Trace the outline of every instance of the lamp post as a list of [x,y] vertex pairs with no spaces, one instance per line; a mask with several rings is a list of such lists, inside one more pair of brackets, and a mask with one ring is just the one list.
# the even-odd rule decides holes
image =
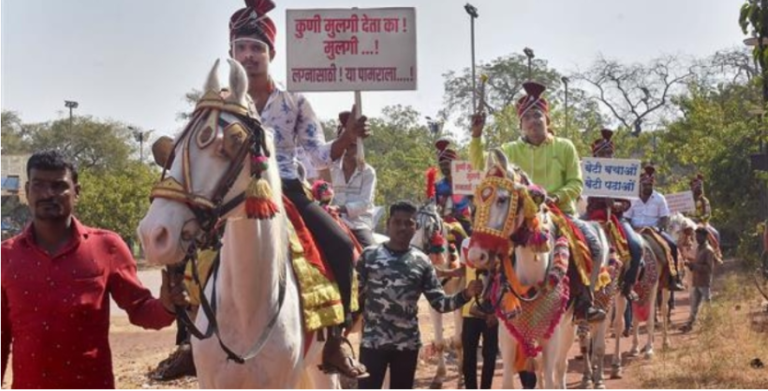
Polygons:
[[471,59],[472,94],[473,101],[472,104],[473,109],[473,113],[477,111],[476,72],[475,61],[475,32],[474,28],[475,24],[474,22],[478,15],[477,8],[467,2],[464,7],[465,10],[470,17],[471,31]]
[[129,125],[128,129],[132,131],[134,138],[140,145],[140,160],[143,164],[144,159],[143,156],[143,144],[146,139],[146,137],[149,132],[143,132],[139,129],[135,127]]
[[65,105],[69,110],[69,127],[70,133],[72,132],[73,116],[73,109],[74,109],[78,108],[79,104],[78,102],[74,101],[65,100]]
[[568,85],[569,81],[570,81],[568,77],[562,76],[561,80],[564,85],[565,91],[565,128],[567,135],[570,131],[569,130],[569,94]]
[[532,60],[535,56],[533,50],[530,48],[526,47],[523,51],[526,56],[528,60],[528,80],[532,80]]

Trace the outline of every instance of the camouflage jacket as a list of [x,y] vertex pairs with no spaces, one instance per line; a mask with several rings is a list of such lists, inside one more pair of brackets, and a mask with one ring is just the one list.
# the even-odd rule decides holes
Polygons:
[[418,350],[421,345],[418,320],[418,300],[423,292],[433,308],[442,313],[454,311],[468,302],[461,293],[447,297],[438,279],[434,268],[426,255],[414,247],[403,253],[394,253],[382,244],[365,250],[356,266],[359,281],[360,295],[363,305],[363,322],[362,346],[370,349],[407,350]]

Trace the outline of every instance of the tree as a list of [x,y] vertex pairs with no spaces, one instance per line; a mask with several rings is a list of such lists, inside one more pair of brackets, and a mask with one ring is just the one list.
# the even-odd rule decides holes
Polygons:
[[766,39],[768,39],[768,0],[748,0],[742,5],[738,22],[744,34],[748,34],[757,39],[754,46],[753,57],[759,65],[761,71],[763,104],[768,103],[768,49]]
[[16,112],[6,110],[2,110],[1,119],[2,117],[2,152],[10,154],[22,154],[30,152],[30,144],[24,128],[20,118]]
[[679,58],[672,56],[665,56],[653,60],[646,65],[638,64],[625,65],[613,60],[609,60],[600,56],[588,70],[575,76],[576,79],[584,82],[597,90],[596,97],[626,129],[631,129],[634,136],[638,136],[644,128],[652,127],[659,123],[662,111],[669,107],[669,98],[676,92],[678,87],[684,87],[683,82],[694,74],[693,67],[683,65]]
[[73,119],[73,124],[70,130],[69,119],[58,120],[24,126],[28,129],[31,150],[36,151],[47,149],[57,149],[61,151],[69,158],[76,162],[81,169],[93,169],[118,170],[126,166],[138,148],[128,127],[123,124],[112,121],[100,121],[88,116],[78,116]]
[[141,218],[146,214],[149,206],[149,196],[151,188],[159,176],[158,172],[152,168],[133,160],[121,170],[110,170],[86,169],[81,172],[79,181],[82,188],[76,214],[83,223],[114,231],[129,242],[135,237],[135,233]]
[[184,95],[184,101],[192,108],[188,111],[178,112],[176,116],[177,121],[185,122],[191,119],[192,113],[197,103],[202,96],[202,91],[197,89],[193,89]]

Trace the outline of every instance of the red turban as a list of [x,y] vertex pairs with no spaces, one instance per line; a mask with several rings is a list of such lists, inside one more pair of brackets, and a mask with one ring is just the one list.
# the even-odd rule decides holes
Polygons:
[[592,143],[592,152],[594,157],[600,152],[607,149],[610,151],[611,157],[614,151],[614,145],[612,141],[613,131],[606,128],[601,130],[602,137]]
[[452,143],[448,139],[444,138],[440,138],[435,143],[435,147],[437,148],[437,152],[438,162],[448,161],[452,161],[458,159],[458,155],[456,151],[448,146]]
[[276,27],[274,23],[266,14],[270,11],[275,8],[275,4],[270,0],[245,0],[246,7],[237,11],[231,16],[229,25],[230,35],[230,43],[238,36],[254,36],[268,44],[271,50],[275,50]]
[[547,120],[549,123],[549,108],[547,100],[542,95],[546,88],[544,85],[534,82],[527,82],[523,84],[526,95],[519,99],[517,103],[517,110],[518,116],[521,120],[525,113],[531,109],[536,108],[542,111],[547,116]]

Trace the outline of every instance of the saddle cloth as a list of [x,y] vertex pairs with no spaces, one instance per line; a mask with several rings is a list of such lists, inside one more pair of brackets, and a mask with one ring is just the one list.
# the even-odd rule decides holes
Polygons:
[[[323,328],[342,324],[344,320],[344,313],[339,289],[331,271],[316,245],[316,242],[305,225],[294,205],[287,198],[283,197],[286,214],[288,218],[289,244],[292,267],[298,283],[301,301],[305,332],[309,333]],[[209,250],[198,253],[198,271],[201,282],[204,286],[209,277],[216,252]],[[192,305],[199,305],[201,288],[193,282],[192,271],[192,264],[188,262],[184,280]],[[358,288],[356,275],[352,276],[352,295],[351,308],[353,312],[359,309],[357,297]],[[355,239],[355,259],[360,253],[360,247]]]

